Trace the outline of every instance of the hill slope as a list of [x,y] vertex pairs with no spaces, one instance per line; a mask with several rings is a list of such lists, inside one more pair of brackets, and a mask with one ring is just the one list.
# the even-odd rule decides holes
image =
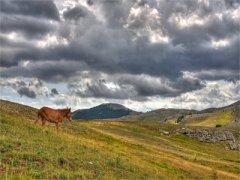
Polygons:
[[72,119],[101,119],[118,118],[124,116],[130,115],[136,113],[136,112],[123,106],[124,105],[109,103],[105,104],[102,104],[98,106],[88,109],[78,110],[74,112],[73,113],[72,117],[74,118]]
[[195,110],[179,109],[159,109],[144,113],[136,115],[134,115],[130,118],[137,120],[157,121],[162,122],[168,122],[172,124],[176,124],[176,122],[178,122],[186,126],[195,126],[210,127],[214,127],[217,125],[223,126],[225,125],[229,125],[233,123],[239,123],[240,121],[240,101],[238,101],[228,106],[217,108],[210,108],[200,111]]
[[234,103],[230,104],[230,105],[218,108],[208,108],[201,111],[199,112],[202,113],[210,113],[223,110],[229,110],[236,109],[240,109],[240,100],[238,101],[237,101]]
[[[226,126],[239,126],[240,118],[240,109],[239,104],[240,106],[240,101],[238,101],[228,106],[217,108],[210,108],[200,111],[197,112],[190,115],[185,115],[181,121],[181,123],[185,125],[186,126],[194,126],[207,127]],[[176,122],[177,118],[174,118],[169,121]]]
[[[9,107],[6,109],[0,108],[0,150],[1,154],[0,159],[0,178],[13,178],[20,177],[23,179],[29,178],[67,179],[78,178],[87,179],[91,178],[108,179],[141,179],[180,178],[214,178],[237,179],[239,171],[239,152],[226,150],[224,144],[215,144],[200,142],[180,134],[174,134],[167,136],[159,133],[160,128],[169,131],[177,127],[169,124],[161,124],[157,122],[135,121],[75,121],[71,123],[64,122],[59,133],[49,124],[44,127],[32,123],[35,118],[34,113],[26,118],[29,112],[35,112],[34,108],[4,101],[1,101],[1,107]],[[16,114],[14,110],[17,106],[21,114]]]
[[167,120],[168,119],[176,118],[182,115],[186,115],[196,113],[198,112],[195,110],[179,109],[159,109],[155,110],[140,114],[135,117],[139,120],[155,120],[163,122]]
[[21,116],[28,119],[34,119],[36,118],[36,114],[38,110],[35,108],[28,106],[12,102],[0,99],[0,113],[11,115],[13,115],[21,117]]

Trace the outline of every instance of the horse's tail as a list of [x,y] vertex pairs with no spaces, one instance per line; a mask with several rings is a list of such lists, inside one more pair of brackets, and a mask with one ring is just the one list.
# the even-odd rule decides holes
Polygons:
[[41,118],[42,117],[41,113],[42,115],[42,109],[38,110],[37,116],[39,117],[37,118]]
[[40,109],[39,111],[38,109],[37,116],[38,117],[35,121],[35,123],[36,125],[38,121],[41,120],[42,120],[42,115],[41,114],[42,110],[41,112],[42,109]]
[[45,108],[41,108],[38,112],[37,116],[38,116],[39,119],[43,120],[47,120],[48,118],[44,109]]

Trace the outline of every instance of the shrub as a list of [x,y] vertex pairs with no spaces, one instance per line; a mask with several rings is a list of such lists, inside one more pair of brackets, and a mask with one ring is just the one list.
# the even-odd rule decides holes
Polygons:
[[215,128],[216,127],[221,127],[223,125],[219,124],[216,124]]
[[178,117],[176,121],[176,123],[178,123],[182,121],[184,117],[184,115],[182,115]]

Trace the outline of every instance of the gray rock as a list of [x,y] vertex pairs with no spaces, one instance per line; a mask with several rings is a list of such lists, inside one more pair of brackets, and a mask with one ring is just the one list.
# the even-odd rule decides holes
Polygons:
[[214,143],[222,141],[228,141],[228,143],[229,149],[234,150],[240,150],[240,144],[237,144],[233,134],[229,131],[218,130],[214,130],[208,129],[209,130],[203,129],[199,129],[201,128],[195,129],[189,129],[185,128],[187,129],[182,129],[182,133],[189,137],[194,138],[195,138],[199,141],[204,142],[212,142]]
[[229,141],[228,144],[230,149],[232,150],[236,150],[240,151],[240,144],[236,143],[232,141]]
[[160,131],[162,135],[169,135],[170,133],[170,132],[160,129],[159,128],[159,133]]
[[227,131],[225,131],[225,133],[227,140],[233,140],[231,141],[235,142],[235,139],[232,133]]

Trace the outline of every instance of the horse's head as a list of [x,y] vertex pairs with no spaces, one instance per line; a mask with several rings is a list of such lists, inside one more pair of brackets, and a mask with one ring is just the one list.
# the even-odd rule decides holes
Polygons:
[[65,117],[70,121],[72,120],[72,116],[70,115],[72,115],[71,110],[71,108],[66,108],[66,113]]

